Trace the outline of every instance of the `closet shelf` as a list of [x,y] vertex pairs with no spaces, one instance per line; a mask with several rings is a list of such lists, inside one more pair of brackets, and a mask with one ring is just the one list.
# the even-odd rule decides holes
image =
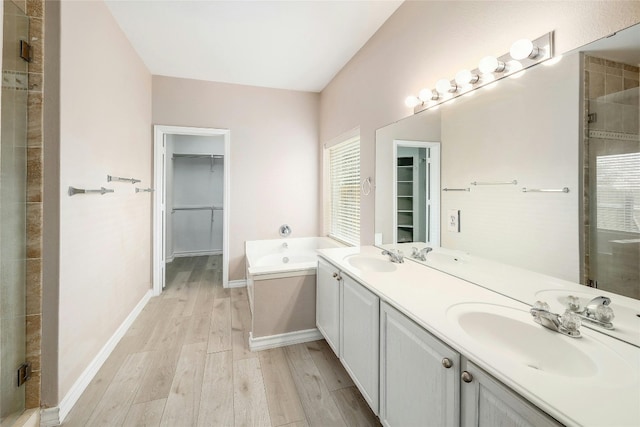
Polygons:
[[196,158],[217,159],[222,159],[225,157],[221,155],[201,154],[188,154],[174,153],[172,157],[173,159],[180,158]]

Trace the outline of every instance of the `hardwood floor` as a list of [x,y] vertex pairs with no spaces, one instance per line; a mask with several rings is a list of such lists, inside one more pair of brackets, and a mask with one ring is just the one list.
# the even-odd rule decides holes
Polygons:
[[292,427],[303,426],[380,426],[379,422],[332,351],[324,340],[252,353],[248,348],[251,317],[245,288],[225,289],[221,286],[221,256],[177,258],[167,266],[166,277],[167,287],[161,296],[152,298],[84,392],[64,422],[64,426],[284,426]]

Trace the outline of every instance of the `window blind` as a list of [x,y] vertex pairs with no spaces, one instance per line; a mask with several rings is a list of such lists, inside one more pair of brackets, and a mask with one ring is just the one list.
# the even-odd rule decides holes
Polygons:
[[360,245],[360,137],[356,137],[329,148],[330,206],[329,235],[352,245]]
[[599,156],[596,159],[597,201],[597,228],[602,229],[640,233],[640,153]]

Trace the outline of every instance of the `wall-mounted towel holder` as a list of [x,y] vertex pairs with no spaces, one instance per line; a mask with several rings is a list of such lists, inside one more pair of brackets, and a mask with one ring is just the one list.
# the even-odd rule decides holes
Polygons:
[[528,188],[524,187],[523,189],[522,187],[522,192],[549,192],[558,193],[560,192],[565,193],[569,193],[569,191],[570,191],[568,187],[564,187],[561,189],[540,189]]
[[470,188],[443,188],[442,191],[459,191],[470,192]]
[[152,188],[140,188],[136,187],[135,190],[136,193],[145,192],[149,192],[149,193],[154,191],[154,189]]
[[517,180],[513,180],[511,181],[507,181],[499,182],[501,181],[493,182],[479,182],[477,181],[471,182],[471,185],[477,186],[488,185],[517,185]]
[[106,193],[113,193],[114,191],[113,189],[109,189],[102,187],[99,189],[81,189],[70,186],[68,190],[68,195],[71,196],[78,194],[98,194],[103,195]]
[[141,182],[141,180],[133,178],[124,178],[108,175],[107,176],[107,181],[110,182],[127,182],[133,184],[140,182]]

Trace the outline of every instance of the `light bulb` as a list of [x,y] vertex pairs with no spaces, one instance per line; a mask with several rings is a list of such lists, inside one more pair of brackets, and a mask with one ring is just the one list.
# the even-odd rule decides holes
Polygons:
[[415,96],[408,96],[405,100],[405,105],[410,108],[413,108],[420,104],[421,104],[421,102],[419,98]]
[[523,69],[523,65],[518,61],[512,60],[507,63],[506,71],[511,74],[510,77],[513,78],[520,78],[524,73]]
[[532,59],[538,56],[539,52],[539,48],[532,43],[529,39],[520,39],[512,44],[510,51],[510,55],[513,59],[518,60],[522,60],[528,58]]
[[419,94],[419,98],[424,102],[428,102],[433,100],[437,100],[439,97],[437,93],[434,93],[434,91],[426,88],[421,90]]
[[442,94],[451,93],[455,92],[457,90],[457,86],[456,85],[452,85],[450,81],[446,79],[440,79],[436,84],[436,91]]
[[456,83],[461,86],[464,86],[468,84],[473,84],[478,82],[479,78],[479,76],[470,72],[469,70],[465,69],[463,69],[456,74],[455,79]]
[[504,62],[498,61],[498,59],[492,56],[485,56],[480,62],[478,67],[481,73],[486,74],[497,72],[503,72],[505,68]]

